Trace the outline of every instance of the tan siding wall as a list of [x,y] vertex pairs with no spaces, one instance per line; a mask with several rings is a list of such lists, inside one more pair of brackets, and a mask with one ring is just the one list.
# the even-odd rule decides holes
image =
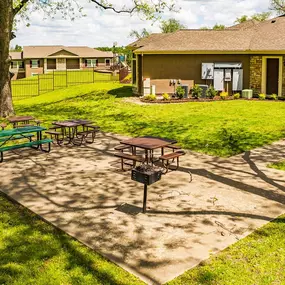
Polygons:
[[[194,84],[204,84],[207,82],[201,79],[201,73],[202,63],[229,62],[242,62],[243,66],[244,73],[243,88],[249,88],[249,77],[250,55],[143,55],[143,78],[160,79],[173,79],[190,80],[194,80]],[[208,80],[208,84],[210,84],[211,80]],[[139,90],[142,91],[141,85]]]
[[25,60],[26,77],[28,77],[32,76],[32,72],[33,73],[43,74],[44,72],[44,60],[42,59],[40,59],[40,63],[39,68],[31,68],[30,65],[30,60]]
[[[98,64],[97,68],[110,68],[112,65],[112,60],[113,62],[112,58],[107,58],[110,59],[110,64],[111,65],[107,66],[106,67],[105,58],[97,58],[98,59]],[[89,68],[85,66],[85,58],[82,58],[81,63],[81,68],[83,69],[87,69]],[[96,59],[96,58],[92,58],[92,59]]]

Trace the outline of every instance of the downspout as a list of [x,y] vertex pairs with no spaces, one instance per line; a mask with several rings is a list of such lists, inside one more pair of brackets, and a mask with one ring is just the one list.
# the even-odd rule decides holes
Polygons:
[[141,95],[144,96],[144,77],[143,74],[144,74],[143,70],[144,72],[143,67],[143,52],[141,55],[141,73],[142,71],[141,78]]

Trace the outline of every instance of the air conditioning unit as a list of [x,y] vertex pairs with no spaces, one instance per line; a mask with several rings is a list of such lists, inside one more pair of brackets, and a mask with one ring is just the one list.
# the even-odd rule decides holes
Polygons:
[[242,98],[251,99],[252,99],[253,95],[253,90],[249,89],[246,89],[242,90]]

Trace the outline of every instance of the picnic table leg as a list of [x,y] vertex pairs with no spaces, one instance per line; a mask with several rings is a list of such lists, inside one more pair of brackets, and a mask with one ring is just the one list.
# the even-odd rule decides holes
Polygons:
[[146,213],[146,209],[147,197],[147,184],[144,184],[144,190],[143,205],[143,213]]

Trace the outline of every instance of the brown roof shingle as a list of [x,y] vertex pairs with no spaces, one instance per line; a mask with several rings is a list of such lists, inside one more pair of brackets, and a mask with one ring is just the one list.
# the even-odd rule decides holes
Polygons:
[[22,52],[9,52],[9,54],[13,61],[14,60],[21,60],[22,58]]
[[68,57],[84,57],[89,58],[87,57],[102,58],[109,58],[113,57],[113,53],[112,52],[108,52],[100,51],[89,47],[81,46],[83,47],[77,46],[24,46],[23,51],[23,57],[26,58],[45,58],[52,57],[50,58],[59,57],[63,57],[55,54],[62,51],[66,51],[70,54],[66,56]]
[[165,34],[162,38],[158,37],[154,37],[150,42],[140,42],[141,47],[137,48],[134,52],[145,52],[143,53],[153,52],[157,53],[164,52],[213,52],[238,52],[285,51],[285,16],[281,16],[261,23],[256,23],[253,21],[245,27],[240,25],[232,29],[218,30],[180,30],[171,34]]

